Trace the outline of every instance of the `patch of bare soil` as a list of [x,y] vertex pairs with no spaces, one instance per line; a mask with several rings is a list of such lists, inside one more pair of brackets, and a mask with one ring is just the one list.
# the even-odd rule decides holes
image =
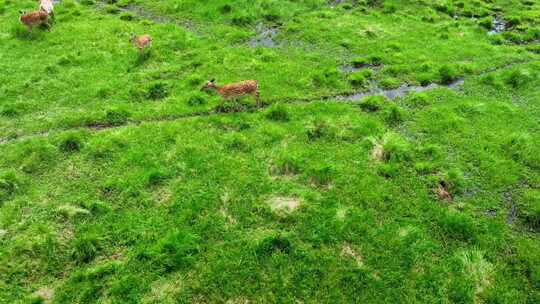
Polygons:
[[50,288],[44,287],[35,292],[35,295],[40,298],[43,302],[43,303],[47,304],[52,303],[54,295],[54,290]]
[[364,266],[363,257],[356,251],[352,248],[350,244],[344,244],[341,251],[341,256],[344,257],[352,258],[356,263],[358,267],[362,267]]
[[275,196],[277,197],[273,197],[267,201],[268,205],[270,206],[273,211],[278,212],[292,213],[293,212],[301,205],[301,201],[297,198],[293,197]]
[[277,43],[276,38],[279,33],[278,27],[274,26],[270,26],[263,23],[258,23],[255,28],[256,34],[249,42],[249,46],[253,48],[262,47],[270,48],[278,46],[278,41]]

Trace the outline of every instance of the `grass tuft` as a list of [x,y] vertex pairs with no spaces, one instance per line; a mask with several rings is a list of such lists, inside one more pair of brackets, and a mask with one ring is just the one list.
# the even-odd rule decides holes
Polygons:
[[388,99],[383,96],[370,96],[365,98],[364,98],[359,105],[359,106],[363,111],[368,112],[375,112],[380,110],[388,101]]
[[82,137],[78,134],[74,133],[69,133],[66,135],[62,136],[59,143],[59,147],[60,151],[67,153],[77,152],[80,151],[83,146],[83,141]]
[[287,236],[281,235],[273,235],[264,238],[259,244],[257,244],[256,250],[257,256],[262,258],[270,256],[274,254],[290,254],[293,248],[291,240]]
[[463,214],[451,211],[447,211],[442,214],[437,220],[439,226],[447,239],[466,242],[475,242],[477,239],[477,228],[473,220],[470,216]]
[[196,262],[197,256],[201,249],[199,244],[201,239],[196,235],[186,231],[177,230],[170,233],[161,240],[158,245],[158,255],[156,258],[155,262],[164,267],[166,272],[171,272],[191,266]]
[[443,84],[450,84],[454,81],[459,77],[459,75],[457,71],[453,66],[448,65],[444,65],[439,68],[439,72],[440,82]]
[[534,231],[540,231],[540,190],[534,189],[525,190],[521,197],[519,205],[519,216],[523,221],[525,225]]
[[403,122],[405,118],[405,110],[396,105],[392,104],[385,108],[381,113],[385,122],[390,126],[394,127]]
[[311,167],[306,171],[312,184],[318,187],[325,187],[329,186],[333,179],[336,173],[336,171],[334,167],[330,165],[323,164],[319,164]]
[[77,237],[73,240],[72,251],[71,255],[73,260],[77,263],[81,264],[90,262],[96,258],[100,250],[100,240],[95,234],[86,233]]
[[516,89],[522,87],[528,83],[531,79],[531,77],[529,73],[523,70],[519,69],[514,69],[504,74],[504,79],[505,83],[514,89]]
[[289,121],[290,119],[286,106],[280,103],[278,103],[273,105],[267,110],[265,115],[267,119],[274,121],[285,122]]
[[333,138],[335,134],[333,129],[331,127],[326,121],[322,120],[314,120],[307,128],[307,136],[309,141],[314,141],[325,138]]
[[130,116],[130,113],[126,110],[122,108],[114,108],[106,111],[104,119],[104,123],[107,125],[112,126],[118,126],[123,125],[127,123]]
[[14,195],[21,189],[22,183],[21,179],[18,174],[14,171],[9,171],[5,172],[0,172],[0,206],[4,202],[8,200]]
[[159,100],[167,98],[169,96],[169,92],[168,88],[166,84],[161,82],[160,82],[152,84],[148,87],[146,95],[146,98],[150,100]]
[[272,174],[289,176],[296,175],[302,173],[304,165],[302,159],[291,154],[285,154],[275,160],[273,165],[271,166],[270,171]]

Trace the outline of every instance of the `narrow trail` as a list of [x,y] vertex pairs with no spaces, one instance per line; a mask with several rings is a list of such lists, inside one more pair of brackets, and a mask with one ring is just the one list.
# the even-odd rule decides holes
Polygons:
[[[51,129],[46,131],[24,135],[14,138],[4,138],[0,139],[0,146],[22,141],[34,138],[47,137],[51,135],[71,131],[89,130],[95,132],[118,129],[152,123],[171,122],[200,117],[234,115],[238,113],[256,113],[270,106],[275,102],[283,102],[289,104],[302,104],[320,101],[327,102],[334,102],[355,104],[360,102],[366,97],[380,95],[392,100],[406,96],[409,92],[421,92],[431,90],[438,88],[447,88],[453,90],[459,89],[465,82],[465,78],[459,78],[449,84],[444,85],[435,83],[430,84],[426,86],[416,86],[405,84],[398,88],[385,90],[381,89],[375,84],[367,91],[337,94],[335,95],[317,96],[302,98],[282,98],[278,100],[273,100],[269,103],[263,104],[260,109],[247,108],[225,112],[216,110],[210,110],[172,115],[134,121],[128,121],[127,123],[119,125],[110,125],[99,123],[70,128],[65,128]],[[496,67],[490,68],[475,74],[470,75],[467,77],[477,77],[494,72],[512,67],[516,65],[529,63],[539,61],[537,60],[521,60]]]

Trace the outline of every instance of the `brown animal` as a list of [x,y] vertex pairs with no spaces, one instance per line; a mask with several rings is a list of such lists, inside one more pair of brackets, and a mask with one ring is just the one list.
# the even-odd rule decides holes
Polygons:
[[215,84],[215,79],[212,79],[205,84],[201,89],[203,91],[207,91],[214,90],[223,97],[223,100],[227,100],[247,95],[252,95],[256,100],[258,108],[261,106],[259,86],[258,82],[255,80],[248,80],[230,84],[219,86]]
[[27,26],[28,29],[30,33],[31,32],[34,26],[38,26],[44,24],[50,29],[51,25],[49,23],[49,14],[42,10],[38,10],[40,11],[35,11],[27,13],[21,11],[20,22]]
[[450,202],[454,199],[453,198],[449,191],[448,192],[446,182],[442,181],[440,181],[437,187],[437,188],[436,192],[439,199],[440,200]]
[[151,45],[152,41],[152,40],[151,36],[147,34],[140,36],[136,36],[135,34],[131,34],[131,38],[130,40],[134,45],[137,49],[138,48],[141,53],[143,53],[145,49]]

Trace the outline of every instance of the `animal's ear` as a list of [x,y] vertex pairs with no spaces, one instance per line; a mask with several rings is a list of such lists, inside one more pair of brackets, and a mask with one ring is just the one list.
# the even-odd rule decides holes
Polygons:
[[19,13],[20,15],[24,15],[26,13],[22,10],[20,10]]
[[209,81],[212,83],[216,82],[215,81],[215,78],[213,78]]

